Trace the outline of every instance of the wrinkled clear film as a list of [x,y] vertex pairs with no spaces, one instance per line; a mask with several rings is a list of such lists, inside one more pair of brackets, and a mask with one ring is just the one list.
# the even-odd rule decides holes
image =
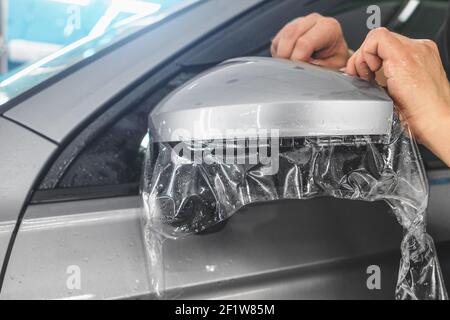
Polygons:
[[[401,258],[395,297],[399,299],[447,299],[447,294],[432,238],[426,232],[426,212],[428,201],[428,184],[417,146],[408,129],[395,119],[390,137],[356,136],[316,138],[306,137],[257,140],[255,145],[251,140],[218,141],[186,141],[178,143],[148,143],[142,189],[145,210],[143,225],[149,262],[149,273],[152,285],[157,295],[164,297],[164,238],[180,239],[208,229],[232,216],[242,207],[252,203],[282,199],[307,199],[324,196],[353,200],[375,201],[382,200],[387,202],[404,231],[401,247]],[[269,146],[269,152],[261,157],[261,145]]]

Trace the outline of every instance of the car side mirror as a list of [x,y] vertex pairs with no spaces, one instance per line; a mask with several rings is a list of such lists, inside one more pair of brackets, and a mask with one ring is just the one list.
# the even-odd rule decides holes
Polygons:
[[[286,199],[306,199],[323,196],[354,200],[375,201],[382,200],[388,203],[405,231],[402,246],[402,258],[396,293],[398,299],[444,299],[447,295],[432,239],[425,231],[425,213],[428,202],[428,185],[421,158],[414,140],[406,125],[401,123],[391,100],[384,90],[375,84],[334,71],[306,64],[267,58],[241,58],[227,61],[198,76],[178,89],[161,102],[149,116],[149,139],[142,187],[145,210],[144,229],[146,235],[158,234],[164,237],[179,238],[204,231],[227,219],[245,205],[259,202]],[[149,243],[150,256],[155,257],[160,250],[155,250],[155,242]]]
[[393,115],[393,102],[383,89],[372,83],[331,70],[307,64],[267,58],[240,58],[227,61],[209,70],[174,92],[152,112],[149,120],[154,142],[170,142],[188,140],[204,140],[234,138],[249,138],[264,130],[279,130],[279,138],[292,137],[375,136],[386,136],[390,134]]

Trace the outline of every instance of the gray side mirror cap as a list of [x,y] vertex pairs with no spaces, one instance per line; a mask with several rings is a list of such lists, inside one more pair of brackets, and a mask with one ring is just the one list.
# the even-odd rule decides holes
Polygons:
[[278,59],[254,57],[229,60],[198,76],[176,90],[161,102],[151,114],[149,121],[153,142],[165,142],[238,138],[251,138],[263,130],[279,130],[279,137],[315,137],[369,135],[378,136],[390,135],[393,116],[393,102],[383,89],[375,84],[335,71],[308,64]]

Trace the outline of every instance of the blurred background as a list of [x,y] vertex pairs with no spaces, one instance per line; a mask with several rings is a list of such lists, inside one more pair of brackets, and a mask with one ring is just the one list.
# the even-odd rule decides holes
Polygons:
[[0,46],[1,50],[0,79],[5,77],[22,65],[36,61],[86,37],[96,37],[144,16],[160,14],[183,0],[50,0],[0,0]]

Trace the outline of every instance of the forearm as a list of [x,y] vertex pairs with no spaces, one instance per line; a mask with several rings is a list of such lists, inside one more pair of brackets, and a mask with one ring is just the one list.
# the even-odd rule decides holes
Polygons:
[[422,134],[420,138],[421,142],[445,163],[450,168],[450,113],[443,116],[439,119],[435,119],[435,123],[431,124],[432,126],[426,134]]
[[[450,107],[446,105],[437,106],[430,102],[430,107],[443,111],[434,113],[430,111],[428,115],[424,117],[424,119],[420,125],[416,125],[412,128],[413,133],[418,139],[424,145],[450,167]],[[382,86],[386,86],[386,78],[382,68],[376,74],[376,81]],[[448,113],[444,110],[449,110]]]

